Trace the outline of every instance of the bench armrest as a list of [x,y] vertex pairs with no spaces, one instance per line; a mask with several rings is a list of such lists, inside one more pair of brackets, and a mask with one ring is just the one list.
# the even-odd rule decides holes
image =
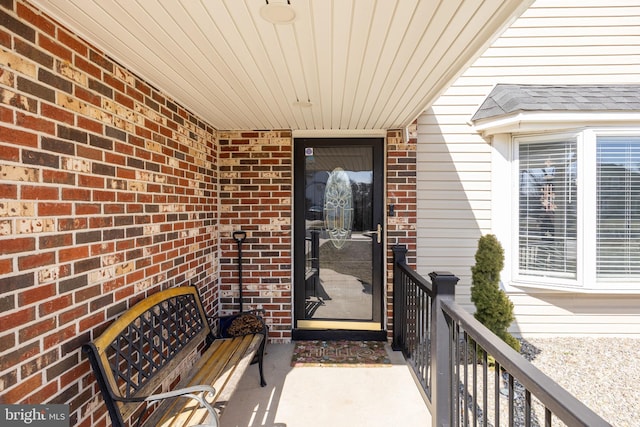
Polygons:
[[[213,424],[206,424],[206,426],[217,427],[219,426],[219,418],[217,413],[211,405],[211,404],[206,401],[205,397],[205,393],[209,393],[213,397],[217,393],[214,387],[207,385],[197,385],[152,395],[144,397],[144,401],[149,402],[155,402],[169,398],[180,397],[191,398],[198,401],[210,414],[213,420]],[[201,394],[195,394],[197,393],[203,393]]]

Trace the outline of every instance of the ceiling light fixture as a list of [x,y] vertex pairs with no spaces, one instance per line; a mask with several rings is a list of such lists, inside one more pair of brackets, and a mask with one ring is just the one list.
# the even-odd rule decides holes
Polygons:
[[302,108],[309,108],[313,106],[312,102],[308,101],[296,101],[292,103],[294,106]]
[[289,0],[285,3],[270,3],[266,0],[266,4],[260,9],[260,14],[263,19],[273,24],[288,24],[293,22],[296,17],[295,11],[291,5]]

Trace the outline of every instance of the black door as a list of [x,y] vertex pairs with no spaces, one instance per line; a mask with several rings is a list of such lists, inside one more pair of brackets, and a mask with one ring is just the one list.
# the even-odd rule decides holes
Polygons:
[[294,194],[294,276],[295,324],[294,337],[318,336],[317,331],[332,331],[331,338],[365,336],[367,331],[383,337],[383,212],[383,138],[296,139],[294,143],[295,171]]

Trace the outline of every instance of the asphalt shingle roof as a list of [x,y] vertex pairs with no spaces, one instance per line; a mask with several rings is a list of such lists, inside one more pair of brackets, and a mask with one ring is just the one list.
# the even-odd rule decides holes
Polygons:
[[640,85],[625,84],[619,85],[532,85],[498,84],[492,91],[474,115],[472,121],[500,116],[517,112],[536,111],[640,111]]

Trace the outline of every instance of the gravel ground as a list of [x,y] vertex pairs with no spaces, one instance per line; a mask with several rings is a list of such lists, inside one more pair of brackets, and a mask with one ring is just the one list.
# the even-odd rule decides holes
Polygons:
[[[640,427],[640,339],[618,338],[573,338],[543,338],[529,339],[523,342],[521,353],[539,369],[568,391],[592,410],[614,426],[619,427]],[[495,393],[495,372],[491,367],[487,381],[487,426],[495,425],[495,397],[499,396],[499,411],[500,425],[509,425],[508,407],[509,409],[508,389],[505,375],[500,385],[500,393]],[[461,373],[466,367],[467,376],[467,408],[469,412],[461,418],[472,418],[473,410],[477,411],[477,425],[482,426],[484,418],[482,408],[483,403],[481,378],[474,393],[472,382],[474,363],[460,364]],[[525,397],[524,388],[516,380],[514,387],[515,426],[525,426],[524,417]],[[534,396],[532,400],[532,427],[544,426],[544,408]],[[566,425],[554,417],[552,427],[558,427]],[[479,407],[473,408],[473,394],[476,394]],[[464,394],[464,385],[460,383],[460,392]]]
[[523,344],[522,352],[533,364],[594,411],[614,426],[640,426],[640,339],[622,338],[543,338],[527,339]]

